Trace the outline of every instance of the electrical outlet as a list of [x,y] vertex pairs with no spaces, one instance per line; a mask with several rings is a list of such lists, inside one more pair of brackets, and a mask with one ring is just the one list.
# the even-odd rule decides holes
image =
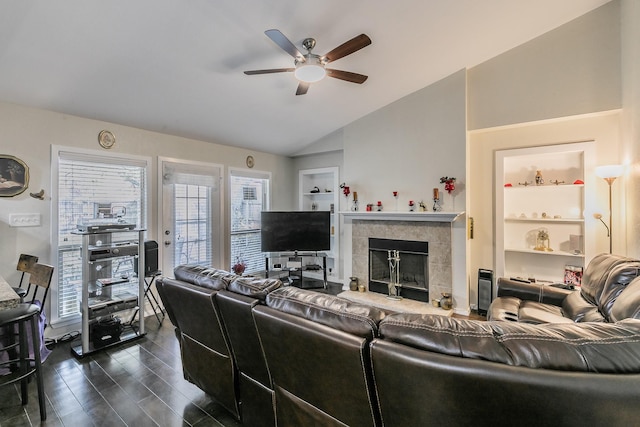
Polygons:
[[11,227],[23,227],[40,226],[41,224],[40,213],[28,213],[24,214],[9,214],[9,223]]

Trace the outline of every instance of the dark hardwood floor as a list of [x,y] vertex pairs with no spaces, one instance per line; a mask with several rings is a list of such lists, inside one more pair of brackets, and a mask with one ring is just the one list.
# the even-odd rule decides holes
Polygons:
[[29,403],[25,406],[20,405],[19,386],[8,386],[0,388],[0,427],[41,425],[48,426],[198,426],[242,426],[233,417],[198,388],[183,379],[178,344],[170,321],[166,318],[160,328],[155,316],[145,318],[146,335],[140,339],[98,352],[80,359],[71,356],[70,343],[56,344],[43,366],[46,396],[47,420],[40,424],[36,387],[33,381],[29,384]]

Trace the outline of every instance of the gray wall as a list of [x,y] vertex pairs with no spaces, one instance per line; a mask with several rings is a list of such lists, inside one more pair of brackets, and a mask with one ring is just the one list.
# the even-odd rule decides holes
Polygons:
[[620,108],[622,104],[621,78],[620,2],[613,1],[533,40],[494,58],[469,70],[469,129],[472,130],[594,112]]

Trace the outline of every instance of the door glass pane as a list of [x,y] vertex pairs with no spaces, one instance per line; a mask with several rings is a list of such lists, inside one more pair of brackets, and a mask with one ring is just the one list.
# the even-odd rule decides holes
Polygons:
[[210,204],[210,187],[196,185],[174,184],[175,192],[174,228],[176,243],[174,247],[174,265],[189,264],[210,265],[212,256],[211,231]]

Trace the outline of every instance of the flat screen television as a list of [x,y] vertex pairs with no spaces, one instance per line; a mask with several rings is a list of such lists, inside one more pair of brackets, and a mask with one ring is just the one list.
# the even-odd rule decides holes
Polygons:
[[330,211],[262,211],[261,216],[261,252],[288,252],[319,251],[330,250]]

